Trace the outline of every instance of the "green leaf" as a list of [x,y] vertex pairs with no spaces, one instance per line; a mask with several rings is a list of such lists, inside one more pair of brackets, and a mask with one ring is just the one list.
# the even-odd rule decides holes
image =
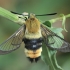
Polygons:
[[53,51],[51,50],[47,47],[44,46],[47,46],[43,44],[42,50],[43,48],[42,56],[41,57],[44,62],[49,66],[49,70],[63,70],[58,64],[56,59],[56,55],[57,51]]
[[45,21],[44,23],[43,21],[43,24],[49,27],[51,27],[51,23],[49,21]]
[[55,68],[51,59],[50,51],[49,48],[45,47],[47,45],[43,44],[42,51],[43,49],[42,54],[42,56],[41,57],[44,62],[50,67],[48,68],[52,68],[49,70],[55,70]]
[[[56,59],[56,55],[57,51],[56,50],[52,50],[49,48],[43,43],[42,49],[43,49],[42,53],[42,57],[41,55],[43,61],[49,66],[49,70],[63,70],[58,64]],[[57,33],[59,36],[63,37],[62,33],[61,33],[63,29],[61,28],[50,28],[53,32]],[[60,45],[59,45],[60,47],[62,46]]]

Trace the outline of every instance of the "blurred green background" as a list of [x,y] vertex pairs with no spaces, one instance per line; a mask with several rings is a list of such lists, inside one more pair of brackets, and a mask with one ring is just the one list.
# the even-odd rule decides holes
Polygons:
[[[37,17],[39,18],[37,19],[40,19],[43,23],[43,21],[52,19],[60,16],[58,15],[60,14],[70,14],[70,1],[68,0],[0,0],[0,7],[2,7],[10,11],[14,11],[20,13],[25,12],[38,14],[53,13],[55,12],[59,14],[54,16]],[[42,60],[40,60],[36,63],[33,63],[29,62],[24,53],[24,51],[23,44],[19,49],[9,54],[5,55],[0,55],[0,70],[49,70],[48,66],[46,65],[45,64]],[[17,30],[20,26],[17,24],[16,24],[9,20],[5,18],[0,16],[0,43],[2,43],[4,41]],[[59,65],[65,70],[70,70],[70,53],[60,53],[60,51],[57,55],[57,60]],[[69,42],[70,42],[70,19],[69,17],[66,21],[66,30],[67,28],[68,32],[63,32],[64,35],[66,40]],[[54,24],[54,26],[59,27],[61,27],[61,23],[56,23],[58,24]]]

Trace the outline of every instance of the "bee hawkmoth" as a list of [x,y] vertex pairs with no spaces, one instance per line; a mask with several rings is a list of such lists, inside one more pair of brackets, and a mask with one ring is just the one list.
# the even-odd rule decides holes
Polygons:
[[[44,42],[48,48],[52,49],[53,50],[57,50],[63,52],[70,52],[70,44],[67,42],[62,38],[55,33],[48,28],[50,27],[48,27],[43,24],[41,24],[41,22],[35,17],[38,16],[43,16],[41,15],[37,15],[30,13],[32,14],[24,15],[23,16],[25,17],[23,18],[25,21],[25,23],[12,35],[4,42],[0,45],[0,54],[7,54],[13,51],[14,51],[20,47],[22,43],[26,44],[24,45],[25,49],[25,51],[24,51],[26,55],[26,56],[32,63],[33,61],[37,62],[41,56],[42,48],[42,42]],[[54,13],[53,14],[49,14],[47,15],[51,15],[56,14]],[[17,14],[19,13],[15,13],[13,12],[11,13]],[[60,48],[59,45],[59,44],[61,44]],[[21,15],[23,14],[19,14],[20,15]],[[42,14],[45,15],[46,15],[46,14]],[[20,16],[19,18],[21,18]],[[57,44],[57,48],[56,46]],[[26,17],[27,16],[29,17]]]

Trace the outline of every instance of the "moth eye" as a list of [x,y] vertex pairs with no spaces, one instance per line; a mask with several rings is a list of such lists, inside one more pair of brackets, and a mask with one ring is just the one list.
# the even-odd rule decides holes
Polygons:
[[25,21],[27,20],[27,17],[24,17]]

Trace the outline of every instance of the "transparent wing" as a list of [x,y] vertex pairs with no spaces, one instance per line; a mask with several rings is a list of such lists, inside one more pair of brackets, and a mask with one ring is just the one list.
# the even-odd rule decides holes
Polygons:
[[48,47],[54,50],[57,50],[63,52],[70,52],[70,44],[67,42],[62,38],[53,32],[47,27],[42,24],[41,25],[41,29],[43,37],[44,37],[44,41],[47,46]]
[[12,35],[5,41],[0,45],[0,54],[6,54],[11,52],[19,48],[22,42],[23,36],[24,38],[25,25],[22,26]]

